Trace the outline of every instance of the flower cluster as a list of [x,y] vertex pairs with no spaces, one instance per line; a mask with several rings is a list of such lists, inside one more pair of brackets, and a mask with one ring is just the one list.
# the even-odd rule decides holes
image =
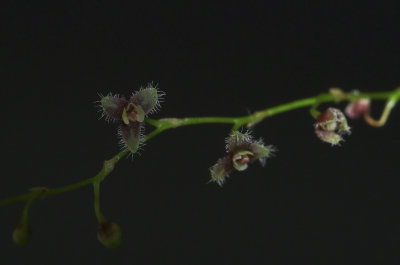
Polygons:
[[237,132],[239,131],[234,131],[226,140],[226,149],[227,155],[219,159],[215,165],[210,168],[211,176],[211,181],[216,183],[221,186],[222,186],[226,179],[232,171],[236,170],[241,171],[247,169],[249,163],[259,160],[263,166],[267,157],[271,155],[274,150],[275,150],[273,146],[265,146],[261,139],[255,141],[249,132],[243,133]]
[[152,86],[149,86],[133,93],[128,101],[125,97],[121,97],[118,95],[114,95],[110,94],[101,98],[100,105],[103,117],[108,121],[119,121],[120,123],[118,134],[120,135],[123,147],[127,148],[130,152],[134,153],[138,150],[140,145],[143,141],[142,133],[143,123],[146,116],[157,111],[160,106],[160,101],[164,94],[156,88]]

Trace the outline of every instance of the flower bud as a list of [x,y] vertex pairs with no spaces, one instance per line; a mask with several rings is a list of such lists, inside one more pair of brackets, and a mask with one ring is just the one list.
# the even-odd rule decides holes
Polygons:
[[345,109],[345,111],[346,115],[352,119],[357,119],[364,116],[365,114],[369,113],[370,107],[370,99],[366,98],[364,98],[360,99],[354,100],[349,103]]
[[27,223],[23,223],[21,222],[14,230],[12,236],[13,241],[16,245],[20,246],[24,246],[28,244],[30,242],[32,233],[30,227],[31,226]]
[[122,233],[121,229],[119,225],[115,223],[107,221],[100,223],[98,228],[97,237],[98,239],[105,247],[110,248],[115,248],[119,247],[122,241]]
[[316,123],[314,125],[316,135],[322,140],[333,145],[337,145],[343,140],[342,135],[350,133],[350,128],[347,123],[347,121],[344,115],[340,110],[333,108],[329,108],[321,114],[318,118]]

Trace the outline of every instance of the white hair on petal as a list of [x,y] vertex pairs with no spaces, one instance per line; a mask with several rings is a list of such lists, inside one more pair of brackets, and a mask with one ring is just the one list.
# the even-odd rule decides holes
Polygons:
[[99,120],[103,118],[104,118],[107,123],[114,122],[117,120],[107,114],[101,102],[101,99],[105,98],[106,97],[120,98],[120,95],[118,94],[113,94],[110,92],[105,96],[101,93],[97,93],[100,98],[100,100],[94,101],[93,103],[96,104],[96,108],[97,108],[100,115],[98,119]]

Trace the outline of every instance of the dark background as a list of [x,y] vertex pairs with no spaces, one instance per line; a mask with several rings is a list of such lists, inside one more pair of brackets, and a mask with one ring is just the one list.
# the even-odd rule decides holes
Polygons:
[[[113,92],[126,95],[154,80],[167,95],[162,110],[152,117],[219,116],[235,116],[327,91],[332,86],[347,90],[378,91],[392,90],[399,85],[400,57],[399,6],[376,4],[351,5],[346,3],[308,5],[293,1],[289,4],[223,3],[152,1],[133,1],[129,4],[102,1],[45,5],[16,1],[9,5],[1,4],[1,112],[3,116],[1,128],[1,198],[19,194],[34,186],[58,187],[92,177],[100,169],[102,162],[118,152],[116,126],[98,119],[94,101],[98,100],[97,93]],[[353,132],[340,147],[331,147],[315,138],[312,119],[306,108],[270,118],[255,127],[254,134],[280,149],[276,156],[268,160],[265,169],[255,163],[247,171],[232,174],[223,188],[208,183],[209,169],[224,153],[224,140],[231,127],[226,125],[198,125],[167,131],[149,142],[140,156],[123,160],[102,185],[102,209],[106,217],[119,223],[124,231],[123,245],[116,250],[105,249],[96,239],[97,223],[94,214],[92,188],[88,187],[33,203],[30,213],[33,232],[32,243],[24,248],[13,246],[11,232],[19,220],[23,203],[0,208],[0,251],[2,264],[360,264],[400,264],[399,185],[400,110],[397,106],[385,127],[374,129],[357,120],[350,122]],[[383,102],[373,102],[373,115],[379,116]]]

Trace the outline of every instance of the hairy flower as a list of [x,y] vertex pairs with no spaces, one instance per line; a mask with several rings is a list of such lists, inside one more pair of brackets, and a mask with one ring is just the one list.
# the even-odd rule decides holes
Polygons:
[[250,132],[243,133],[237,132],[239,131],[234,131],[226,140],[226,149],[227,155],[219,159],[215,165],[210,168],[211,176],[211,181],[216,183],[221,186],[222,186],[229,174],[236,169],[238,171],[242,171],[247,169],[249,163],[259,160],[263,166],[265,164],[265,160],[274,150],[273,146],[265,146],[261,139],[255,141],[249,133]]
[[328,108],[318,117],[317,121],[314,125],[316,135],[323,141],[329,143],[333,145],[337,145],[343,140],[342,135],[345,134],[350,134],[350,128],[347,123],[347,121],[343,113],[339,110],[335,108]]
[[114,95],[110,94],[101,98],[100,103],[102,115],[108,121],[119,121],[120,123],[118,134],[120,135],[123,146],[129,149],[132,153],[136,152],[143,141],[141,132],[143,127],[144,118],[148,115],[158,110],[160,106],[160,101],[164,94],[157,89],[157,88],[150,85],[149,87],[140,89],[140,90],[133,93],[128,101],[125,97],[121,97],[118,95]]
[[352,119],[357,119],[369,113],[370,107],[370,99],[366,98],[361,98],[363,99],[359,99],[351,101],[346,107],[345,110],[346,115]]

